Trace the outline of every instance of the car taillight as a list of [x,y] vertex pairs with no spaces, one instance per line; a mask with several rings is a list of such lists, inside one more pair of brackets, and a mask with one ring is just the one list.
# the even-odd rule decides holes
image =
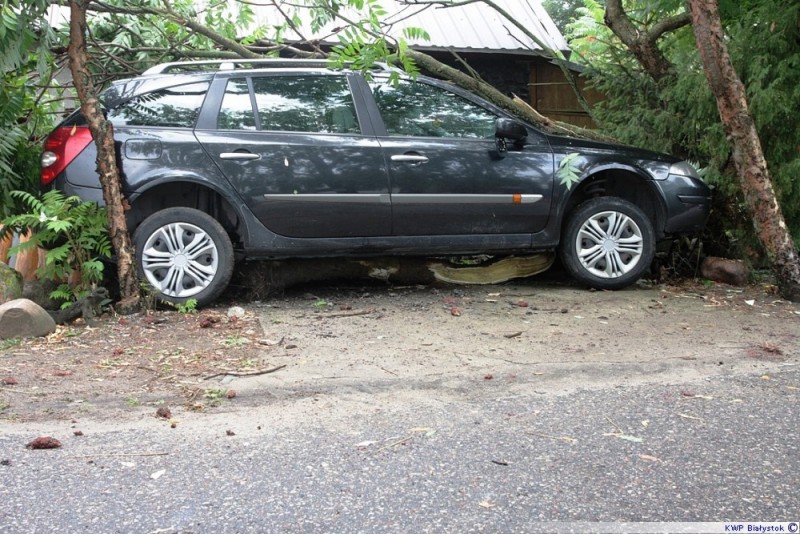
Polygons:
[[92,140],[89,128],[85,126],[66,126],[57,129],[50,134],[44,143],[44,151],[41,158],[41,185],[45,186],[51,183],[88,145]]

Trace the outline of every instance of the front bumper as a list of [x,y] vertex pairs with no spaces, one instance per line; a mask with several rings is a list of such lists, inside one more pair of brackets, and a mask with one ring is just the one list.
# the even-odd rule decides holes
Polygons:
[[698,179],[690,177],[677,175],[669,175],[667,179],[656,182],[665,201],[666,215],[664,230],[664,234],[675,234],[698,233],[702,231],[708,219],[711,207],[711,190],[705,183]]

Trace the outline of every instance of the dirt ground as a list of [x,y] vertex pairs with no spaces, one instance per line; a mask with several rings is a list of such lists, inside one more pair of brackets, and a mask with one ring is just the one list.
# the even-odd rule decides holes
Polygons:
[[526,280],[491,286],[395,286],[365,282],[330,283],[299,286],[262,301],[228,301],[195,313],[159,310],[125,317],[107,313],[92,325],[77,324],[61,327],[46,339],[0,340],[0,421],[18,422],[83,419],[116,421],[160,415],[233,409],[284,399],[319,396],[335,391],[386,392],[399,387],[455,389],[466,391],[491,381],[510,393],[519,390],[558,393],[624,379],[628,382],[671,379],[676,374],[696,376],[743,371],[768,374],[773,367],[800,363],[800,305],[781,300],[769,284],[739,288],[719,284],[641,285],[618,292],[588,291],[555,277],[534,277]]

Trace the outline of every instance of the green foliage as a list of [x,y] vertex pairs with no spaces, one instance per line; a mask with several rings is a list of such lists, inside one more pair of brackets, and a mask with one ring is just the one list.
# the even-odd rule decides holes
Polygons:
[[569,191],[573,185],[579,182],[580,178],[580,169],[575,160],[580,157],[580,153],[569,153],[563,157],[556,171],[556,176],[560,184],[566,187]]
[[[603,4],[595,0],[585,0],[578,19],[569,25],[568,36],[575,54],[572,59],[583,62],[594,86],[607,97],[593,109],[598,120],[610,135],[633,145],[671,153],[696,162],[707,168],[704,178],[715,187],[715,206],[710,227],[715,237],[720,235],[717,252],[740,257],[757,249],[751,218],[745,210],[739,182],[733,165],[731,147],[720,121],[715,99],[710,91],[697,52],[692,28],[687,26],[664,36],[658,44],[674,67],[674,74],[657,86],[642,69],[625,47],[603,23]],[[764,151],[785,218],[796,241],[800,241],[800,151],[800,130],[796,126],[795,116],[800,106],[800,3],[781,0],[748,0],[744,2],[720,1],[730,51],[738,73],[747,88],[748,101],[756,122]],[[636,23],[648,26],[684,10],[684,2],[675,0],[634,0],[626,3],[627,12]]]
[[191,298],[182,303],[168,303],[171,305],[181,314],[196,314],[197,310],[198,300]]
[[[348,19],[350,25],[338,33],[339,44],[332,47],[328,58],[332,68],[341,68],[346,65],[369,76],[370,70],[380,63],[396,64],[412,77],[418,76],[420,70],[408,53],[408,40],[426,40],[430,38],[426,31],[420,28],[405,28],[403,35],[396,39],[388,37],[384,32],[382,21],[387,13],[378,0],[349,0],[348,4],[356,9],[359,16],[356,20]],[[333,9],[323,1],[311,10],[322,10],[329,14],[336,13],[339,9]],[[395,83],[400,79],[396,72],[391,72],[390,82]]]
[[[252,45],[265,36],[268,28],[254,26],[255,16],[253,5],[247,2],[197,2],[193,0],[177,0],[166,2],[159,0],[109,0],[103,5],[119,9],[120,13],[92,12],[88,20],[92,43],[102,43],[102,46],[92,47],[92,60],[89,66],[90,70],[98,75],[100,82],[106,82],[109,78],[130,77],[160,62],[182,60],[193,57],[208,58],[222,57],[218,43],[204,32],[195,32],[185,21],[195,22],[221,37],[247,45]],[[63,28],[61,46],[66,46],[68,34]],[[126,14],[126,10],[136,10],[136,15]]]
[[43,98],[48,88],[42,84],[43,79],[49,81],[52,77],[53,62],[47,46],[52,41],[52,33],[43,16],[49,4],[46,0],[4,0],[0,10],[0,65],[2,77],[0,88],[0,178],[0,218],[10,215],[13,202],[9,193],[18,189],[34,191],[37,183],[40,153],[39,136],[50,129],[52,125],[51,113],[53,109],[47,98]]
[[565,33],[568,24],[572,22],[576,15],[577,9],[583,6],[582,0],[543,0],[542,5],[548,13],[555,24],[562,33]]
[[[81,201],[77,196],[65,197],[60,191],[52,190],[38,198],[27,192],[15,191],[10,194],[19,200],[28,208],[28,212],[8,217],[2,221],[6,231],[31,232],[30,239],[11,248],[10,253],[15,254],[40,247],[47,249],[45,264],[36,271],[39,278],[63,282],[51,295],[53,299],[64,300],[66,304],[87,294],[102,280],[104,267],[101,258],[111,258],[111,246],[106,227],[106,211],[95,203]],[[79,272],[80,280],[72,287],[65,282],[75,272]]]
[[9,338],[0,340],[0,351],[2,351],[18,346],[22,344],[22,338],[18,338]]
[[[22,67],[28,63],[32,52],[36,52],[40,46],[46,43],[50,36],[49,29],[44,19],[44,15],[50,3],[46,0],[4,0],[0,8],[0,69],[4,75]],[[44,61],[40,66],[44,69]]]

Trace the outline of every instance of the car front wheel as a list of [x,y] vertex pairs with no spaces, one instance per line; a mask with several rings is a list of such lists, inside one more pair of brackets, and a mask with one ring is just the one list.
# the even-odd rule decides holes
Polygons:
[[231,240],[223,228],[215,219],[196,209],[179,207],[161,210],[149,216],[136,230],[133,239],[136,250],[136,260],[140,277],[156,290],[160,299],[180,305],[194,298],[200,307],[215,300],[225,290],[232,276],[234,260]]
[[571,215],[563,233],[560,251],[562,262],[573,277],[583,284],[599,289],[620,289],[637,281],[649,267],[655,252],[655,235],[652,222],[636,205],[616,197],[599,197],[587,201],[577,207]]

